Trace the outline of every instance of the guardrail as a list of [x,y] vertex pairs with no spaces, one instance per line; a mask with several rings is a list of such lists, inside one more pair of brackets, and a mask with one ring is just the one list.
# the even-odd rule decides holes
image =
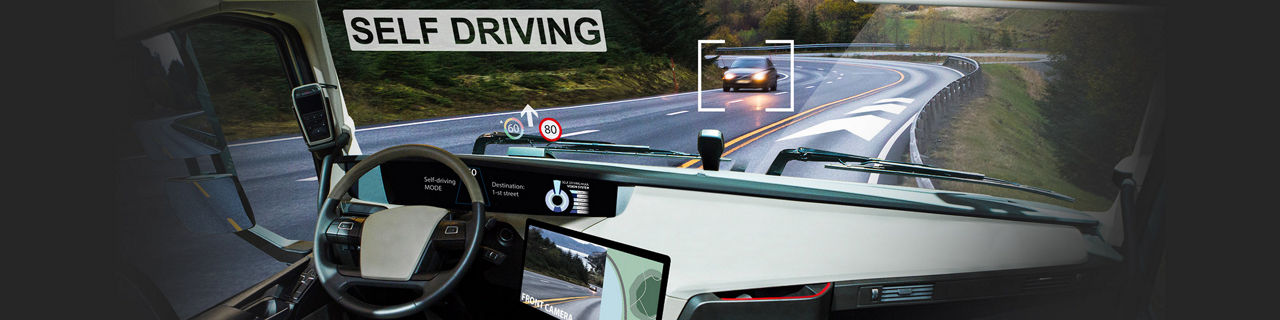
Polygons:
[[[795,49],[807,49],[854,48],[909,48],[909,44],[879,43],[827,43],[825,44],[801,44],[795,45]],[[727,47],[715,48],[718,52],[722,51],[726,52],[731,51],[748,51],[771,50],[785,50],[790,47],[787,45],[779,45],[777,46],[734,47]]]
[[[911,162],[923,164],[920,150],[932,150],[935,142],[928,139],[917,139],[921,137],[935,137],[937,130],[941,129],[947,124],[946,119],[955,103],[961,98],[973,95],[978,91],[977,86],[981,73],[981,67],[979,63],[972,59],[962,56],[948,55],[941,65],[961,71],[964,75],[959,79],[952,82],[933,96],[915,116],[913,120],[910,136],[909,154]],[[917,185],[924,188],[933,189],[932,182],[926,178],[917,178]]]

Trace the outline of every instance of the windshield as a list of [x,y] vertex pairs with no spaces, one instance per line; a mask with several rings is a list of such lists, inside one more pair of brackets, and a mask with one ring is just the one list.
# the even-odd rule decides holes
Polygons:
[[735,59],[730,68],[766,68],[766,61],[763,59],[755,59],[742,58],[738,59]]
[[[784,176],[965,191],[1026,199],[1089,210],[1109,208],[1117,191],[1110,180],[1113,166],[1132,151],[1151,90],[1163,64],[1161,23],[1149,14],[1016,9],[862,4],[851,1],[750,1],[710,0],[681,2],[668,8],[633,6],[623,1],[553,3],[541,7],[600,10],[603,52],[368,51],[353,47],[343,9],[494,9],[506,3],[473,2],[426,5],[405,1],[358,2],[319,1],[346,108],[356,124],[355,136],[363,154],[406,143],[428,143],[459,154],[470,153],[478,136],[498,132],[541,138],[549,129],[560,138],[607,142],[697,155],[697,138],[702,129],[719,129],[725,142],[721,169],[764,175],[780,151],[808,148],[965,171],[1055,191],[1077,200],[1070,202],[1040,195],[962,182],[827,168],[830,163],[791,161],[780,174]],[[235,137],[240,143],[299,135],[287,108],[258,110],[259,119],[237,118],[228,131],[250,133]],[[683,168],[703,167],[696,158],[561,153],[556,158]],[[743,57],[770,57],[778,74],[726,80],[722,67],[764,67],[764,59]],[[511,41],[502,29],[513,25],[502,19],[490,40]],[[484,153],[504,156],[513,145],[492,145]],[[377,35],[397,36],[395,28]]]

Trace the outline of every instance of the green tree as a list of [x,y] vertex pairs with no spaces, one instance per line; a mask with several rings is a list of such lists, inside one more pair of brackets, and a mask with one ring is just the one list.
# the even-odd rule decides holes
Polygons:
[[784,4],[786,20],[779,32],[777,38],[782,39],[789,39],[793,40],[799,37],[803,21],[801,16],[800,9],[794,2],[787,2]]
[[736,46],[743,46],[743,43],[739,37],[726,26],[720,25],[709,37],[709,39],[721,39],[726,41],[725,46],[735,47]]
[[912,30],[910,38],[913,45],[922,48],[928,48],[933,49],[945,47],[945,28],[941,12],[932,8],[928,8],[916,28]]
[[866,23],[872,16],[875,10],[875,5],[869,5],[859,4],[852,0],[825,0],[817,6],[818,13],[832,23],[831,37],[831,41],[840,42],[853,42],[858,33]]
[[804,24],[799,35],[796,40],[801,43],[824,43],[828,41],[826,31],[822,28],[820,18],[818,15],[816,10],[810,10],[804,21]]
[[775,7],[766,14],[760,24],[761,29],[771,38],[779,38],[783,37],[782,31],[785,25],[789,23],[789,15],[785,6],[780,5]]
[[627,26],[618,31],[610,31],[610,36],[619,32],[632,34],[643,52],[668,57],[691,69],[697,61],[692,53],[697,50],[697,40],[704,39],[710,34],[714,26],[707,24],[707,14],[702,11],[702,2],[698,0],[630,0],[628,1],[612,1],[612,7],[619,12],[627,13],[618,16]]
[[891,6],[889,10],[885,14],[885,18],[884,27],[880,30],[884,41],[890,42],[902,46],[906,41],[904,33],[903,20],[900,7],[895,6]]

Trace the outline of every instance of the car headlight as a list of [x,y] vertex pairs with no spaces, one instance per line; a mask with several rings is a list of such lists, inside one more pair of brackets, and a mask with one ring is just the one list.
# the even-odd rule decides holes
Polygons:
[[724,80],[731,80],[735,78],[736,76],[735,74],[729,73],[725,73],[724,76]]
[[758,81],[764,80],[767,77],[768,73],[769,72],[762,72],[752,75],[752,79]]

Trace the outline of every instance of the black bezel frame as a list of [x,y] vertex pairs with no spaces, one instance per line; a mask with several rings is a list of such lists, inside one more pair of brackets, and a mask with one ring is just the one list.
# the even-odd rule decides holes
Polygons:
[[[531,218],[526,219],[523,245],[520,249],[524,258],[526,253],[528,240],[528,231],[530,227],[537,227],[581,240],[588,241],[606,248],[617,250],[643,258],[662,263],[662,277],[660,287],[660,294],[655,319],[661,319],[665,305],[666,296],[670,274],[671,261],[669,256],[656,252],[600,237]],[[521,274],[521,287],[517,289],[517,296],[512,297],[514,301],[519,301],[519,294],[523,288],[523,274]],[[556,318],[539,310],[533,309],[545,319],[556,319]],[[520,270],[524,270],[525,259],[520,260]]]

